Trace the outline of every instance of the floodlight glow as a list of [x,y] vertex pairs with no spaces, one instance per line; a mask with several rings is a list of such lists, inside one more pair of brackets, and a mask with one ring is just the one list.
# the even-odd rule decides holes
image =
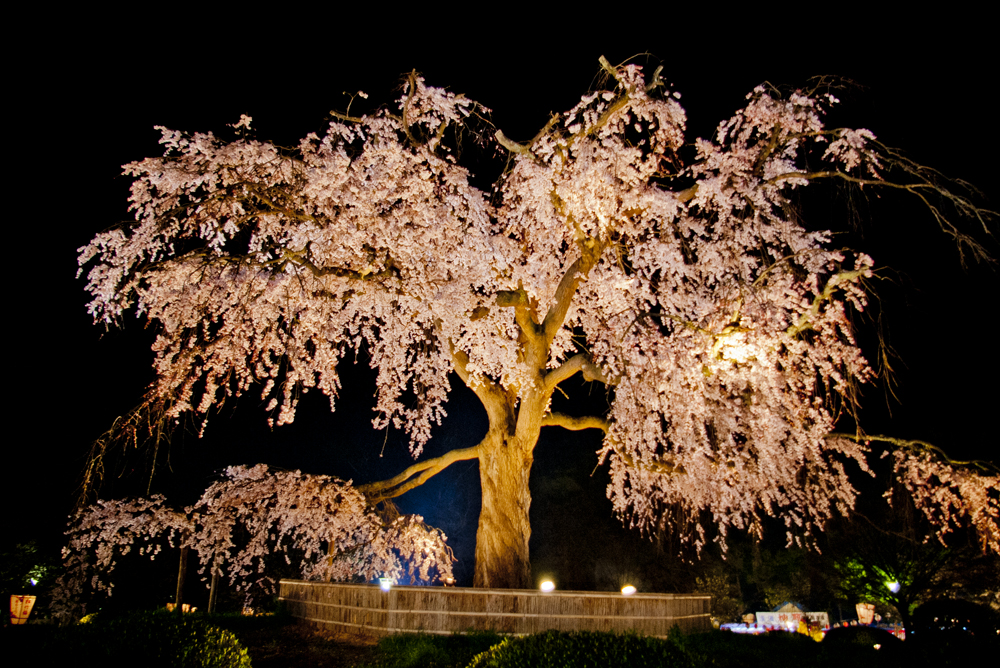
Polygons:
[[379,579],[379,584],[381,589],[386,592],[390,591],[392,583],[392,578],[383,577]]
[[636,587],[630,585],[626,585],[621,589],[621,593],[626,596],[632,595],[637,592]]
[[540,584],[540,590],[545,593],[548,593],[554,591],[555,585],[552,581],[546,580]]
[[895,581],[887,582],[886,585],[892,593],[898,593],[901,587],[899,583]]

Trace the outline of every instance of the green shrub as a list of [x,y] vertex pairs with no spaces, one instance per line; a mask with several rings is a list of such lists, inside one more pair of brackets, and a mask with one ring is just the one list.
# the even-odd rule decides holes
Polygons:
[[865,626],[856,626],[852,627],[840,627],[834,628],[827,632],[823,642],[826,648],[845,645],[855,645],[867,648],[874,648],[875,644],[882,647],[899,645],[903,642],[887,630]]
[[564,632],[550,631],[545,633],[508,639],[475,657],[468,668],[623,668],[640,667],[691,668],[695,665],[685,649],[674,639],[665,640],[630,634],[591,632]]
[[502,637],[490,631],[447,635],[432,635],[420,633],[397,634],[380,639],[378,646],[378,659],[374,665],[380,668],[464,668],[477,655],[502,641]]
[[198,616],[163,612],[142,612],[108,618],[101,615],[87,623],[61,629],[52,638],[48,647],[36,648],[39,658],[53,666],[63,662],[76,666],[139,665],[158,668],[249,668],[251,664],[247,651],[232,632],[214,626]]
[[[687,650],[697,666],[711,666],[715,668],[743,668],[747,666],[766,666],[773,668],[780,666],[818,666],[820,644],[802,634],[783,632],[773,632],[755,636],[715,630],[710,632],[688,635],[679,639],[683,647]],[[856,665],[849,662],[836,667],[841,668]]]

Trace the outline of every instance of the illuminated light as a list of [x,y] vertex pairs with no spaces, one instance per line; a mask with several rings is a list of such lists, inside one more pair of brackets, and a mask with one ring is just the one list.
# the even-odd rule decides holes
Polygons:
[[874,644],[873,647],[877,650],[879,650],[881,648],[881,644]]
[[621,588],[621,592],[623,595],[628,596],[633,594],[637,592],[636,587],[631,585],[627,585]]
[[555,584],[549,580],[545,580],[540,585],[540,590],[545,593],[549,593],[555,590]]
[[36,586],[38,582],[38,580],[34,578],[30,578],[29,581],[32,586]]
[[898,593],[901,587],[899,583],[895,581],[887,582],[886,585],[892,593]]
[[379,585],[382,591],[389,592],[393,583],[391,578],[381,577],[379,580]]

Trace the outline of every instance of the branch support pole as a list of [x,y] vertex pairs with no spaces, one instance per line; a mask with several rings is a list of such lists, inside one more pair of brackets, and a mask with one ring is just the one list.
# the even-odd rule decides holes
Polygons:
[[190,549],[187,545],[180,548],[180,554],[178,574],[175,601],[175,609],[180,610],[183,603],[183,591],[186,578],[187,564]]
[[214,570],[212,574],[207,613],[214,613],[217,605],[218,594],[219,570]]

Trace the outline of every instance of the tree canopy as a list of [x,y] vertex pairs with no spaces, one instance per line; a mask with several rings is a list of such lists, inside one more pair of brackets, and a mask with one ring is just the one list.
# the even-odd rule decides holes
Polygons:
[[[458,460],[478,458],[483,492],[474,581],[484,587],[528,584],[528,476],[541,427],[604,430],[601,458],[611,467],[610,499],[627,523],[649,531],[680,523],[699,547],[708,537],[706,525],[759,533],[766,515],[783,518],[791,539],[812,534],[833,514],[850,512],[857,492],[848,477],[851,464],[866,470],[871,441],[852,419],[860,386],[874,375],[857,343],[852,319],[865,309],[874,263],[868,255],[835,246],[831,233],[806,227],[795,204],[799,191],[823,182],[902,191],[926,201],[930,217],[972,258],[986,253],[957,221],[970,218],[985,229],[990,215],[955,185],[878,142],[869,130],[826,127],[823,114],[838,101],[824,80],[791,92],[760,85],[712,137],[685,144],[685,111],[659,73],[603,62],[607,86],[587,94],[570,111],[554,115],[530,142],[516,143],[498,131],[489,136],[488,109],[411,74],[396,108],[358,117],[337,113],[324,134],[309,134],[292,149],[254,139],[249,116],[234,124],[235,139],[161,129],[165,155],[129,164],[135,222],[103,232],[80,251],[95,320],[112,324],[131,308],[156,324],[155,371],[145,411],[172,420],[188,413],[203,416],[228,398],[259,391],[275,425],[292,422],[300,393],[318,389],[335,409],[341,386],[338,364],[362,346],[378,375],[374,427],[401,427],[419,458],[457,377],[477,395],[489,416],[489,431],[481,443],[415,464],[397,477],[361,488],[373,502],[401,494]],[[1000,503],[995,472],[954,464],[922,443],[895,441],[895,467],[920,507],[943,531],[971,521],[987,549],[1000,549]],[[575,374],[606,387],[611,409],[604,415],[574,415],[551,411],[552,394]],[[473,186],[459,149],[493,144],[510,153],[508,168],[488,192]]]

